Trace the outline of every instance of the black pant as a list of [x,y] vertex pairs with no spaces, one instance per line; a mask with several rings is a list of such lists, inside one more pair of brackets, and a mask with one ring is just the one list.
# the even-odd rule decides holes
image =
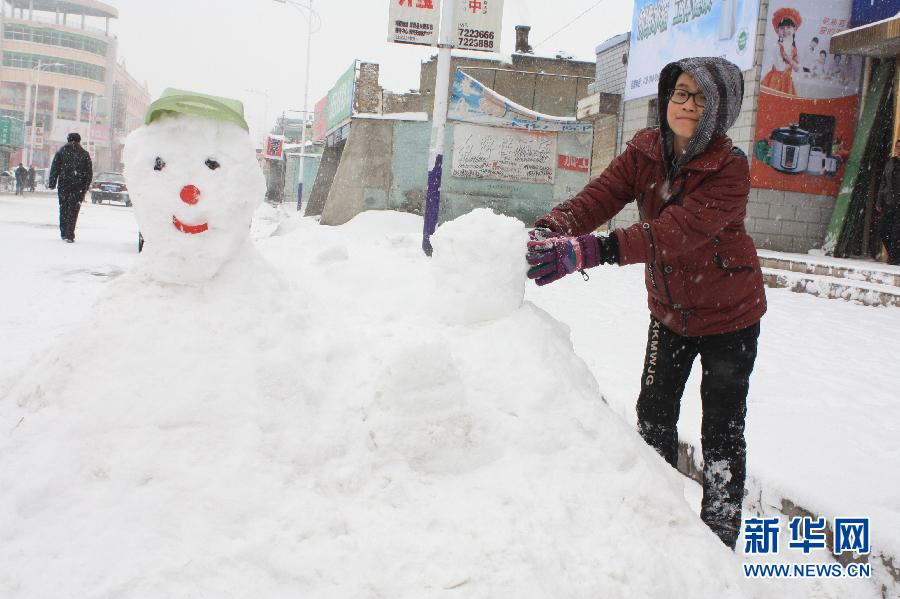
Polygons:
[[900,206],[891,205],[886,207],[882,215],[880,225],[881,239],[887,249],[888,255],[888,263],[895,265],[900,264]]
[[59,223],[61,238],[74,240],[74,233],[82,200],[85,195],[79,192],[71,193],[65,193],[59,192]]
[[677,425],[680,409],[680,401],[695,358],[700,354],[702,369],[701,395],[702,405],[701,439],[704,467],[704,475],[701,519],[729,546],[734,548],[740,530],[746,468],[746,448],[744,431],[749,378],[755,362],[760,323],[733,333],[695,337],[684,337],[673,332],[651,317],[641,390],[637,405],[638,428],[641,435],[673,468],[677,462]]

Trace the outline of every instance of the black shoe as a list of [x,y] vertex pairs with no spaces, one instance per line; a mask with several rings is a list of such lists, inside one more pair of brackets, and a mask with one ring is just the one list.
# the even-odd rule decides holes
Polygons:
[[66,243],[74,243],[74,239],[65,239]]

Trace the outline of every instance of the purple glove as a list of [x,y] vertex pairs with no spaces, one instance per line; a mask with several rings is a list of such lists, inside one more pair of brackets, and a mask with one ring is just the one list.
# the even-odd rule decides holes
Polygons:
[[529,232],[528,251],[526,259],[531,267],[527,274],[528,278],[534,279],[539,286],[546,285],[574,272],[599,265],[602,261],[601,251],[597,238],[590,234],[577,237],[560,236],[545,238],[541,238],[543,234],[537,234],[541,229]]

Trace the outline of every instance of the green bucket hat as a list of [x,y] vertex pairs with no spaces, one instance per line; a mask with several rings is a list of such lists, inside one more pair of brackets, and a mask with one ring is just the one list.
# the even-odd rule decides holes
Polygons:
[[190,114],[221,121],[232,122],[249,132],[249,128],[244,118],[244,111],[243,104],[237,100],[171,88],[167,88],[158,100],[152,103],[148,109],[144,123],[148,125],[163,116],[170,114]]

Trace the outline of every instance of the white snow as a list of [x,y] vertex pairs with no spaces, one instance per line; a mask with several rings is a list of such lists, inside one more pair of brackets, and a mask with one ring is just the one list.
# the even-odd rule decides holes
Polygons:
[[[137,258],[130,209],[86,205],[74,246],[58,242],[53,197],[0,198],[0,252],[22,258],[0,263],[3,329],[13,341],[0,349],[0,598],[20,599],[67,595],[82,597],[434,597],[451,593],[466,597],[877,597],[875,586],[862,580],[790,581],[783,587],[741,577],[740,561],[707,530],[684,499],[684,483],[633,432],[633,411],[647,325],[641,270],[632,267],[594,269],[589,284],[574,276],[546,288],[524,287],[522,252],[526,229],[517,222],[478,210],[438,229],[433,260],[421,257],[421,218],[390,212],[368,212],[337,228],[260,207],[250,233],[260,254],[244,246],[207,280],[179,284],[146,275],[148,255]],[[897,549],[899,492],[895,477],[900,409],[893,394],[899,313],[771,290],[757,370],[752,381],[748,424],[750,476],[766,485],[767,497],[790,496],[825,515],[872,515],[875,547]],[[699,434],[697,377],[685,393],[681,436],[696,444]],[[868,363],[834,357],[870,355]]]

